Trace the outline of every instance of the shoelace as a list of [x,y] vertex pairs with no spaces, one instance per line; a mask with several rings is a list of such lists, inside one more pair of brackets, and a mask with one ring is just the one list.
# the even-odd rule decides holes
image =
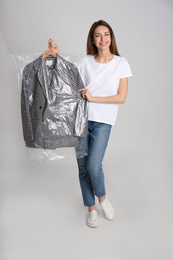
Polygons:
[[90,218],[92,221],[96,221],[97,219],[97,212],[90,212]]

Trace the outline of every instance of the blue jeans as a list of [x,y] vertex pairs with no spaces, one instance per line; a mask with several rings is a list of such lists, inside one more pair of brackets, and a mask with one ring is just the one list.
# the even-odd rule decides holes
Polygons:
[[80,183],[84,204],[86,206],[90,207],[95,205],[95,194],[98,198],[106,195],[104,178],[104,174],[102,168],[102,163],[105,152],[108,142],[110,134],[111,128],[112,126],[108,124],[92,121],[88,121],[88,130],[87,137],[81,139],[80,144],[78,149],[87,150],[85,151],[89,154],[83,158],[77,158],[77,160],[79,171],[79,177]]

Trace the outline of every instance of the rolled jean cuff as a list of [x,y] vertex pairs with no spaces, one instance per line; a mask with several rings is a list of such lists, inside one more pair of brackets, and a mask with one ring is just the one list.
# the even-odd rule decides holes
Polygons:
[[103,195],[99,195],[95,194],[95,196],[99,198],[100,197],[106,196],[105,192]]
[[88,207],[92,207],[96,205],[95,204],[91,205],[86,205],[88,204],[84,203],[84,206]]

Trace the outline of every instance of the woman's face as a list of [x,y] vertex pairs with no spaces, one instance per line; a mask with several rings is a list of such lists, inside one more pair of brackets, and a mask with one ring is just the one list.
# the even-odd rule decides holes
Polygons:
[[97,27],[96,28],[93,35],[93,42],[97,48],[101,50],[105,50],[109,48],[111,44],[111,37],[109,29],[105,26],[101,25]]

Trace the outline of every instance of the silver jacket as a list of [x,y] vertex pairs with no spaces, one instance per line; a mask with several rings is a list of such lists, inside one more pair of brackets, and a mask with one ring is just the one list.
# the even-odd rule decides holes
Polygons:
[[25,66],[23,72],[21,98],[21,108],[23,131],[25,143],[27,147],[50,149],[62,147],[76,147],[79,143],[79,137],[86,137],[87,133],[87,101],[81,96],[81,92],[77,92],[77,90],[84,87],[83,83],[77,68],[74,64],[68,61],[57,54],[55,59],[53,56],[47,56],[43,60],[42,55],[34,61]]

